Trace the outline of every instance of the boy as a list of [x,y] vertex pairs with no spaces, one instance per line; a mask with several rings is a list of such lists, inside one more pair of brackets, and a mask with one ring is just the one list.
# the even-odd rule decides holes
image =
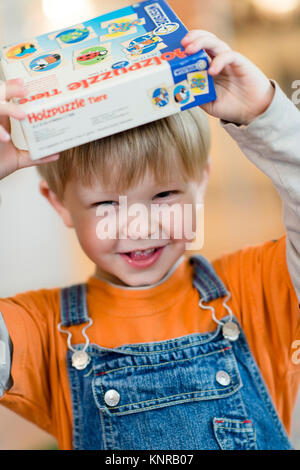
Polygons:
[[[1,337],[9,358],[1,369],[2,403],[55,436],[61,449],[290,449],[291,445],[287,437],[299,381],[299,365],[294,342],[300,339],[299,303],[300,299],[299,171],[300,115],[275,82],[269,80],[255,65],[212,34],[205,31],[193,30],[181,42],[187,53],[195,53],[204,47],[212,59],[209,72],[215,79],[218,100],[203,106],[206,112],[221,119],[224,127],[236,140],[248,158],[272,179],[283,200],[287,235],[279,240],[244,249],[216,260],[212,265],[199,255],[185,260],[185,239],[175,239],[173,225],[168,239],[151,237],[156,230],[164,232],[164,220],[148,227],[144,237],[120,236],[130,226],[128,221],[118,224],[118,237],[104,240],[96,235],[100,208],[120,210],[119,195],[126,193],[128,204],[141,203],[148,208],[155,204],[195,204],[203,199],[210,170],[208,159],[209,139],[206,122],[200,110],[191,110],[33,163],[26,152],[17,151],[11,143],[2,144],[0,155],[0,178],[20,168],[38,164],[42,177],[40,189],[68,227],[74,227],[83,250],[96,265],[95,274],[83,285],[27,292],[0,301]],[[1,102],[0,113],[22,119],[24,115],[16,105]],[[24,94],[16,82],[8,82],[6,99]]]

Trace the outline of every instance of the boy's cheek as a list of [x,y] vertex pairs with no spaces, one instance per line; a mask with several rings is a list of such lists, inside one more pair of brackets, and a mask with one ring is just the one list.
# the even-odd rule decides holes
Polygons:
[[188,242],[192,241],[195,236],[198,224],[199,216],[198,218],[197,209],[194,204],[189,203],[185,203],[178,206],[168,214],[167,211],[164,213],[162,213],[162,228],[164,233],[169,234],[169,238],[173,240],[182,240]]
[[116,241],[113,237],[105,238],[97,232],[97,220],[90,221],[86,220],[85,223],[81,222],[80,225],[75,226],[76,233],[80,244],[83,250],[89,258],[93,260],[99,256],[113,252],[116,246]]

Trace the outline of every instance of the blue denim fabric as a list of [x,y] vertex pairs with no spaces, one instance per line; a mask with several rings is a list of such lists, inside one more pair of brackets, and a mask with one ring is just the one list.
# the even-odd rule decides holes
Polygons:
[[[240,325],[232,313],[217,324],[213,332],[191,334],[164,341],[123,345],[115,348],[105,348],[95,344],[85,343],[86,351],[92,359],[85,369],[79,370],[72,366],[72,349],[67,352],[67,367],[72,399],[73,425],[73,449],[126,450],[192,450],[203,449],[212,450],[293,449],[273,403]],[[61,297],[62,325],[85,323],[88,319],[84,284],[63,288]],[[194,265],[196,280],[194,284],[201,294],[201,301],[224,295],[227,291],[207,260],[196,254],[191,261]],[[222,323],[233,320],[241,328],[238,340],[231,341],[223,336]],[[110,406],[105,402],[104,395],[109,390],[116,390],[121,398],[116,405]],[[216,377],[219,371],[224,371],[230,376],[230,383],[221,385]],[[74,351],[82,349],[84,344],[71,345]]]

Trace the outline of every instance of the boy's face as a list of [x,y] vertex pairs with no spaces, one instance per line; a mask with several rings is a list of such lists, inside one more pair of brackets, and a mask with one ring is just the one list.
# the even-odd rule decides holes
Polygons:
[[[167,184],[157,184],[153,175],[148,172],[139,184],[122,194],[115,188],[110,191],[104,190],[97,178],[91,187],[84,186],[78,180],[72,179],[67,182],[62,203],[48,188],[46,182],[41,181],[41,191],[62,217],[67,226],[75,228],[81,246],[86,254],[96,265],[96,276],[124,286],[145,286],[158,282],[185,251],[185,244],[192,241],[191,232],[196,230],[196,204],[202,204],[210,168],[208,165],[201,184],[189,181],[185,182],[179,172],[175,170]],[[147,253],[136,253],[148,249],[155,249]]]

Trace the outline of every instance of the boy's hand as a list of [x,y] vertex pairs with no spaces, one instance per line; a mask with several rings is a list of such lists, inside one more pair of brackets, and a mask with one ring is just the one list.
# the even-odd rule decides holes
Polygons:
[[211,59],[209,73],[214,79],[217,96],[217,100],[201,106],[206,112],[215,117],[241,125],[242,124],[247,125],[254,119],[265,111],[271,103],[275,92],[274,88],[269,79],[265,76],[261,70],[245,57],[239,53],[234,51],[224,42],[211,33],[203,30],[192,30],[182,39],[181,43],[187,54],[194,54],[204,48]]
[[29,152],[20,150],[15,147],[11,141],[10,132],[10,122],[9,117],[12,117],[21,120],[27,116],[18,104],[8,102],[11,98],[16,97],[21,98],[27,96],[23,86],[23,80],[15,79],[4,82],[0,81],[0,180],[19,169],[54,161],[58,159],[60,155],[54,155],[34,161],[31,160]]

